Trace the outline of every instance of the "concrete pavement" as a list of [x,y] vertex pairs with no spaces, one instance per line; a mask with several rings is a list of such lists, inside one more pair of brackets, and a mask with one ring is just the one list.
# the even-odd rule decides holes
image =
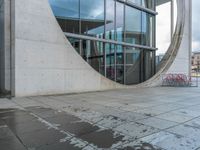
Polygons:
[[0,99],[0,144],[1,150],[24,150],[71,150],[82,149],[86,150],[101,149],[108,149],[118,150],[122,149],[129,150],[197,150],[200,146],[200,88],[180,88],[159,87],[155,88],[129,89],[68,95],[46,96],[19,98],[13,98],[12,100],[4,99]]

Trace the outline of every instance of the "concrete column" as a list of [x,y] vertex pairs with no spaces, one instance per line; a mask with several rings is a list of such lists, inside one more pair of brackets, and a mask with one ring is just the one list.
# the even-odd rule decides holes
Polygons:
[[10,19],[11,10],[10,7],[11,1],[9,0],[0,0],[0,38],[0,93],[2,94],[6,94],[6,95],[10,93],[10,61],[11,41],[11,33],[10,28],[11,30]]

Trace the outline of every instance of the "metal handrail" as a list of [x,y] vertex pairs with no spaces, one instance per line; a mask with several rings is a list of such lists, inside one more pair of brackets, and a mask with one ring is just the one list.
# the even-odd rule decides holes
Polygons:
[[114,41],[115,40],[110,40],[99,38],[88,36],[76,34],[72,33],[64,32],[65,36],[68,37],[79,39],[87,40],[96,41],[100,42],[113,44],[117,45],[121,45],[127,47],[132,47],[136,48],[143,49],[151,51],[156,51],[157,49],[157,48],[146,46],[136,44],[132,44],[124,42]]

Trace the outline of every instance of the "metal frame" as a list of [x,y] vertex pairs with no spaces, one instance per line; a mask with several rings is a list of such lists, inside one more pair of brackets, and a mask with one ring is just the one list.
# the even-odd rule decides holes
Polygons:
[[157,49],[157,48],[146,46],[135,44],[131,44],[129,43],[116,41],[112,40],[108,40],[100,38],[93,37],[89,36],[81,35],[72,33],[64,32],[65,36],[68,37],[79,39],[89,40],[101,42],[113,44],[118,45],[120,45],[128,47],[132,47],[136,48],[143,49],[151,51],[156,51]]
[[[146,50],[155,52],[157,49],[156,47],[155,49],[155,44],[153,43],[152,47],[143,45],[127,43],[125,41],[121,42],[117,41],[116,38],[117,35],[116,30],[116,23],[117,13],[116,15],[117,7],[116,9],[117,5],[118,4],[122,5],[123,9],[123,31],[125,31],[125,27],[126,11],[126,7],[128,6],[130,7],[141,11],[141,13],[143,12],[151,15],[154,16],[158,14],[155,10],[155,6],[152,7],[152,9],[149,9],[139,5],[133,3],[128,1],[117,0],[113,0],[114,8],[114,28],[115,30],[114,35],[114,39],[105,39],[106,31],[106,26],[107,10],[106,8],[107,4],[107,0],[103,0],[104,2],[104,37],[96,38],[98,37],[93,37],[85,35],[81,35],[82,31],[81,30],[81,26],[82,20],[80,16],[81,6],[81,2],[82,1],[78,0],[79,16],[78,20],[79,20],[79,34],[69,33],[66,32],[64,33],[66,37],[74,38],[79,40],[79,52],[81,56],[82,51],[81,46],[82,48],[82,40],[89,40],[93,41],[102,42],[103,44],[104,50],[103,48],[103,52],[104,76],[107,77],[107,57],[106,50],[105,48],[106,44],[114,45],[114,72],[115,74],[114,79],[116,82],[117,78],[117,57],[116,59],[117,53],[117,47],[118,45],[122,46],[123,50],[123,60],[122,64],[124,67],[124,74],[123,81],[125,85],[126,83],[126,48],[129,47],[136,48],[141,51]],[[123,39],[127,38],[126,37],[126,33],[123,34]],[[154,26],[155,28],[155,23]],[[142,31],[142,26],[141,29]]]
[[140,10],[151,14],[153,15],[157,15],[158,13],[155,11],[151,9],[146,8],[142,6],[138,5],[128,1],[119,0],[115,0],[121,3],[123,3],[127,5]]

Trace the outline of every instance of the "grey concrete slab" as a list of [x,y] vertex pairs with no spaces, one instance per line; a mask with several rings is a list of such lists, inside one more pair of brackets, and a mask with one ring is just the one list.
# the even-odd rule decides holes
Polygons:
[[200,145],[199,142],[189,138],[180,136],[166,132],[161,131],[161,132],[145,137],[141,139],[142,142],[151,143],[149,144],[155,145],[162,148],[166,150],[195,150]]
[[68,142],[65,142],[61,143],[53,144],[49,145],[45,145],[38,148],[36,149],[39,150],[68,150],[66,149],[73,150],[81,150],[81,148],[75,147]]
[[200,116],[200,111],[188,109],[186,108],[182,109],[179,109],[171,112],[175,114],[188,116],[196,118],[196,117]]
[[136,121],[139,123],[141,123],[145,125],[151,126],[155,128],[162,129],[166,129],[170,127],[172,127],[178,125],[178,123],[174,122],[161,119],[153,117],[145,119]]
[[167,131],[181,136],[186,137],[192,140],[198,141],[200,146],[200,135],[199,137],[200,133],[200,129],[192,126],[186,125],[180,125],[175,127],[174,127],[167,130]]
[[147,143],[140,141],[132,141],[130,142],[129,142],[123,145],[121,145],[115,148],[115,150],[165,150],[157,146]]
[[111,128],[111,129],[116,127],[120,125],[125,123],[127,121],[122,120],[117,117],[111,116],[107,116],[103,117],[100,121],[96,123],[97,125],[102,126],[107,128]]
[[0,146],[1,150],[27,150],[25,146],[24,148],[24,145],[21,143],[20,142],[16,137],[11,138],[7,139],[8,138],[4,139],[1,139],[0,142]]
[[109,149],[110,148],[115,144],[122,140],[124,136],[120,135],[121,134],[116,134],[114,131],[110,130],[97,130],[97,131],[87,134],[84,135],[80,137],[82,139],[94,145],[96,145],[97,148]]
[[140,123],[130,122],[132,123],[128,122],[126,123],[121,125],[116,127],[117,128],[112,129],[119,132],[125,135],[127,135],[135,139],[137,139],[151,134],[155,133],[159,131],[160,130],[149,126],[144,125]]
[[65,136],[63,134],[56,131],[52,129],[50,130],[45,130],[34,132],[36,131],[28,133],[27,133],[20,135],[19,134],[19,138],[23,141],[24,145],[30,149],[33,148],[31,149],[36,149],[40,147],[45,145],[49,145],[59,143],[60,139],[64,138]]
[[11,138],[15,137],[14,136],[14,135],[10,129],[6,126],[1,126],[0,129],[0,141],[4,139]]
[[197,119],[194,119],[190,121],[185,123],[185,125],[188,125],[193,127],[200,128],[200,118],[195,118]]
[[[11,100],[6,99],[0,100],[0,124],[0,137],[4,137],[5,133],[1,129],[6,127],[10,134],[6,143],[0,141],[1,148],[6,146],[12,149],[8,145],[9,142],[23,150],[25,143],[29,148],[46,149],[65,149],[65,147],[71,149],[95,150],[104,149],[125,149],[148,148],[151,150],[194,150],[200,146],[199,132],[200,128],[200,105],[198,104],[200,94],[199,89],[183,88],[149,88],[135,90],[131,89],[89,93],[76,94],[70,95],[45,96],[22,98],[18,98]],[[20,143],[17,139],[15,135],[21,138],[24,143]],[[38,141],[41,138],[45,140]]]
[[148,108],[136,110],[135,112],[141,114],[148,116],[154,116],[162,114],[168,112],[168,111],[161,109],[155,109],[154,107],[152,108]]
[[176,122],[179,123],[183,123],[190,120],[194,118],[195,117],[184,115],[185,114],[180,115],[182,114],[178,114],[170,112],[169,113],[163,114],[156,116],[158,118],[164,119],[170,121]]
[[10,100],[5,98],[5,99],[0,98],[0,109],[13,108],[22,108],[20,106]]

